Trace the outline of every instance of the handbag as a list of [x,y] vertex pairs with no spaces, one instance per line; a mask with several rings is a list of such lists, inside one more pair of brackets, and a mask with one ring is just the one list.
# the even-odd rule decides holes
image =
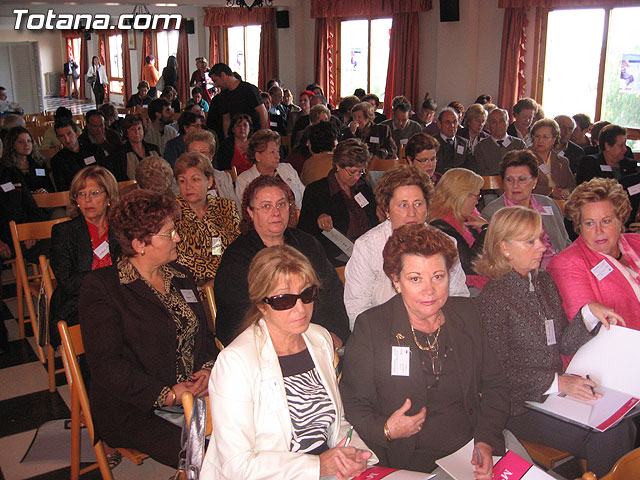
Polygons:
[[183,421],[181,440],[182,447],[179,457],[178,469],[173,480],[198,480],[204,456],[205,448],[206,419],[207,411],[206,401],[205,397],[195,397],[194,402],[190,425],[186,425],[186,416]]

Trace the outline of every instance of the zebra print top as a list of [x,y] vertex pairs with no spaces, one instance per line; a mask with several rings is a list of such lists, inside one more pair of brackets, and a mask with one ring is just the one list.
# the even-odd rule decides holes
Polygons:
[[327,442],[328,428],[336,420],[336,411],[311,357],[309,351],[306,349],[298,353],[279,357],[292,425],[292,438],[290,448],[291,452],[295,452],[319,455],[329,448]]

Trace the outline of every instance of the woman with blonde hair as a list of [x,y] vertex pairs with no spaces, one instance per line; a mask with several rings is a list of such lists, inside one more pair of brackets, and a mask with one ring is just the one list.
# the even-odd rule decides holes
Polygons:
[[454,168],[447,171],[441,178],[436,187],[434,196],[429,213],[429,220],[431,224],[455,239],[461,263],[467,277],[467,284],[481,290],[486,282],[486,278],[478,276],[473,266],[474,259],[481,252],[488,223],[480,214],[476,208],[480,195],[480,190],[484,182],[480,176],[469,170],[462,168]]
[[469,145],[472,152],[475,152],[475,148],[479,142],[489,136],[483,129],[485,123],[487,119],[488,113],[484,106],[476,103],[469,106],[465,113],[463,123],[463,128],[458,131],[456,135],[469,140]]

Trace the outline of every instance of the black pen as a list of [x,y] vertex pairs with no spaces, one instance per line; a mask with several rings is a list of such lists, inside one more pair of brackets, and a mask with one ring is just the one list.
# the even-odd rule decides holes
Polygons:
[[[589,386],[590,389],[593,395],[596,396],[596,394],[595,390],[593,386]],[[587,374],[586,377],[588,380],[592,380],[590,378],[590,375]]]

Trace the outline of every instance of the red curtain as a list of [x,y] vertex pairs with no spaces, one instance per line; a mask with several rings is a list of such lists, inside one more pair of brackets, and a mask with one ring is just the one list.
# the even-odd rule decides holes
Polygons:
[[548,8],[575,7],[585,7],[589,6],[594,7],[616,7],[640,5],[640,0],[499,0],[499,8],[517,8],[540,7]]
[[388,71],[385,90],[384,107],[384,112],[389,118],[391,114],[391,105],[393,97],[397,95],[405,95],[413,105],[417,105],[419,96],[419,86],[418,82],[419,72],[419,21],[417,12],[394,14],[391,32]]
[[526,81],[524,73],[525,65],[524,59],[526,51],[526,28],[528,24],[527,11],[521,8],[505,8],[504,18],[499,78],[498,101],[499,106],[510,111],[513,106],[524,94]]
[[260,42],[259,67],[258,76],[258,87],[262,90],[266,90],[267,81],[277,76],[277,51],[275,35],[275,22],[266,22],[261,25]]
[[329,104],[337,105],[336,70],[336,53],[337,29],[338,21],[334,18],[316,18],[315,25],[315,42],[314,71],[315,79],[322,88]]
[[[108,67],[106,52],[106,34],[99,34],[99,45],[98,56],[100,59],[100,63]],[[105,86],[105,96],[104,103],[109,102],[109,93],[110,89],[109,86],[109,82]],[[124,35],[123,37],[123,43],[124,41]]]
[[372,15],[391,15],[399,13],[407,13],[412,12],[427,11],[432,8],[432,0],[351,0],[347,1],[341,0],[311,0],[311,18],[317,18],[338,17]]
[[86,85],[86,77],[85,75],[88,70],[89,66],[88,50],[87,45],[87,41],[84,35],[81,39],[81,51],[79,63],[80,75],[80,98],[86,99],[87,98],[85,89]]
[[250,10],[242,8],[212,7],[203,8],[205,13],[204,26],[208,27],[229,26],[243,26],[275,22],[275,8],[258,8]]
[[208,62],[210,66],[214,65],[220,62],[219,40],[219,36],[221,27],[210,26],[209,29],[209,53]]
[[182,26],[179,31],[179,37],[176,57],[178,65],[178,93],[181,99],[185,101],[190,97],[189,86],[190,77],[189,66],[189,56],[188,37],[184,28]]

